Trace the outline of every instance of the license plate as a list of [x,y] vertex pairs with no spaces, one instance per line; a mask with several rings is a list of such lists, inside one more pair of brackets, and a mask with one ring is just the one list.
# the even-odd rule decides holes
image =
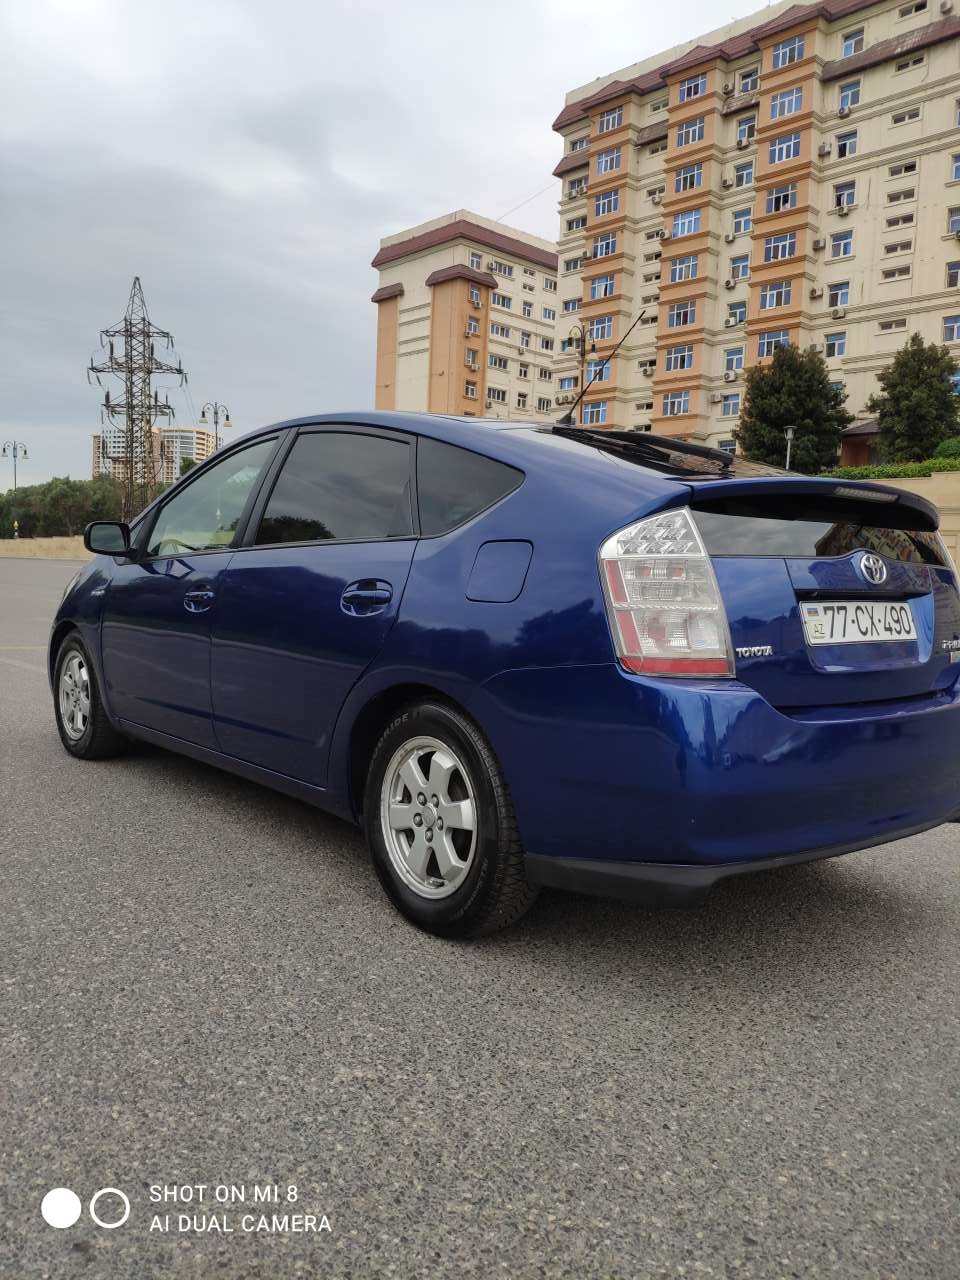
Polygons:
[[907,602],[862,601],[835,601],[824,603],[801,602],[800,607],[807,643],[814,645],[915,640],[917,635],[911,607]]

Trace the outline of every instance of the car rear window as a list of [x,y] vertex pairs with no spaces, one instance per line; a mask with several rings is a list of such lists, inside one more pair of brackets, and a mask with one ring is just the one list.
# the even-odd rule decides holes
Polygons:
[[945,564],[942,543],[936,533],[864,524],[857,521],[808,518],[774,518],[743,514],[732,514],[696,509],[695,519],[708,552],[715,556],[794,557],[810,559],[846,556],[856,550],[873,551],[893,560],[921,562],[937,565]]
[[421,532],[423,536],[433,536],[449,531],[483,511],[518,488],[525,476],[522,471],[469,450],[443,443],[428,437],[420,437],[418,444],[418,495]]

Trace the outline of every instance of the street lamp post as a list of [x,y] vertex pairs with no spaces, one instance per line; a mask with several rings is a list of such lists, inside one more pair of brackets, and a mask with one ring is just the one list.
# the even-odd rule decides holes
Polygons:
[[[568,342],[575,337],[578,344],[579,354],[579,389],[581,393],[585,385],[585,371],[587,331],[585,325],[581,321],[570,328],[567,338]],[[584,410],[583,401],[581,401],[580,410],[580,422],[582,426]],[[596,344],[594,341],[591,346],[591,353],[596,352]]]
[[221,410],[224,415],[224,426],[231,426],[228,408],[223,404],[216,402],[207,402],[201,409],[200,422],[207,423],[207,411],[211,410],[215,433],[215,447],[219,449],[221,442],[219,431],[220,416]]
[[795,434],[795,427],[792,425],[788,425],[784,432],[787,444],[785,469],[790,470],[790,464],[792,445]]
[[12,456],[13,464],[13,477],[14,481],[13,488],[15,494],[17,490],[17,464],[19,456],[25,459],[29,456],[26,447],[24,443],[13,440],[3,443],[2,450],[0,456],[5,457]]

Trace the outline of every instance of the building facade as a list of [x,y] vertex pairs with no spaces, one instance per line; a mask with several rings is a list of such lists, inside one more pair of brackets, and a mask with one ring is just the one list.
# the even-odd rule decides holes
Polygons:
[[[199,427],[153,427],[151,434],[154,446],[154,465],[159,483],[169,485],[179,478],[182,461],[186,458],[201,462],[212,454],[217,446],[215,433]],[[91,473],[94,478],[103,473],[120,480],[124,478],[126,464],[124,460],[125,441],[123,428],[111,427],[92,435]]]
[[376,408],[520,419],[553,419],[558,393],[554,370],[555,340],[558,310],[556,245],[463,210],[384,238],[372,264],[379,272],[379,286],[372,298],[378,309],[376,383]]
[[645,313],[583,401],[583,421],[599,426],[652,430],[733,449],[741,404],[744,370],[768,359],[778,344],[814,345],[825,355],[833,380],[844,387],[850,412],[863,415],[878,372],[914,330],[929,340],[960,344],[960,23],[952,0],[911,0],[907,3],[824,0],[820,3],[778,5],[689,44],[573,91],[553,126],[564,139],[559,257],[559,314],[580,304],[586,343],[560,325],[555,380],[574,387]]

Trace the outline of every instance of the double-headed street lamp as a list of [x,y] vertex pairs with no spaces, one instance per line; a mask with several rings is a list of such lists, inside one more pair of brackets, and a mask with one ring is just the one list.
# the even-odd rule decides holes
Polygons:
[[784,433],[786,440],[786,454],[785,469],[789,471],[790,465],[792,446],[795,435],[795,425],[789,425],[785,428]]
[[29,456],[26,447],[24,443],[14,440],[3,443],[0,456],[5,457],[12,456],[13,464],[13,489],[15,494],[17,489],[17,464],[19,456],[25,459]]
[[[577,342],[579,351],[579,390],[581,395],[585,386],[585,373],[587,330],[582,321],[573,325],[569,331],[567,338],[568,343],[575,338]],[[583,425],[583,403],[581,400],[580,413],[581,425]],[[591,345],[591,354],[596,352],[596,344],[594,340]]]
[[224,414],[224,426],[231,426],[229,411],[225,405],[217,402],[207,402],[201,409],[200,422],[207,423],[207,411],[211,410],[215,433],[215,448],[219,449],[221,442],[219,431],[220,413]]

